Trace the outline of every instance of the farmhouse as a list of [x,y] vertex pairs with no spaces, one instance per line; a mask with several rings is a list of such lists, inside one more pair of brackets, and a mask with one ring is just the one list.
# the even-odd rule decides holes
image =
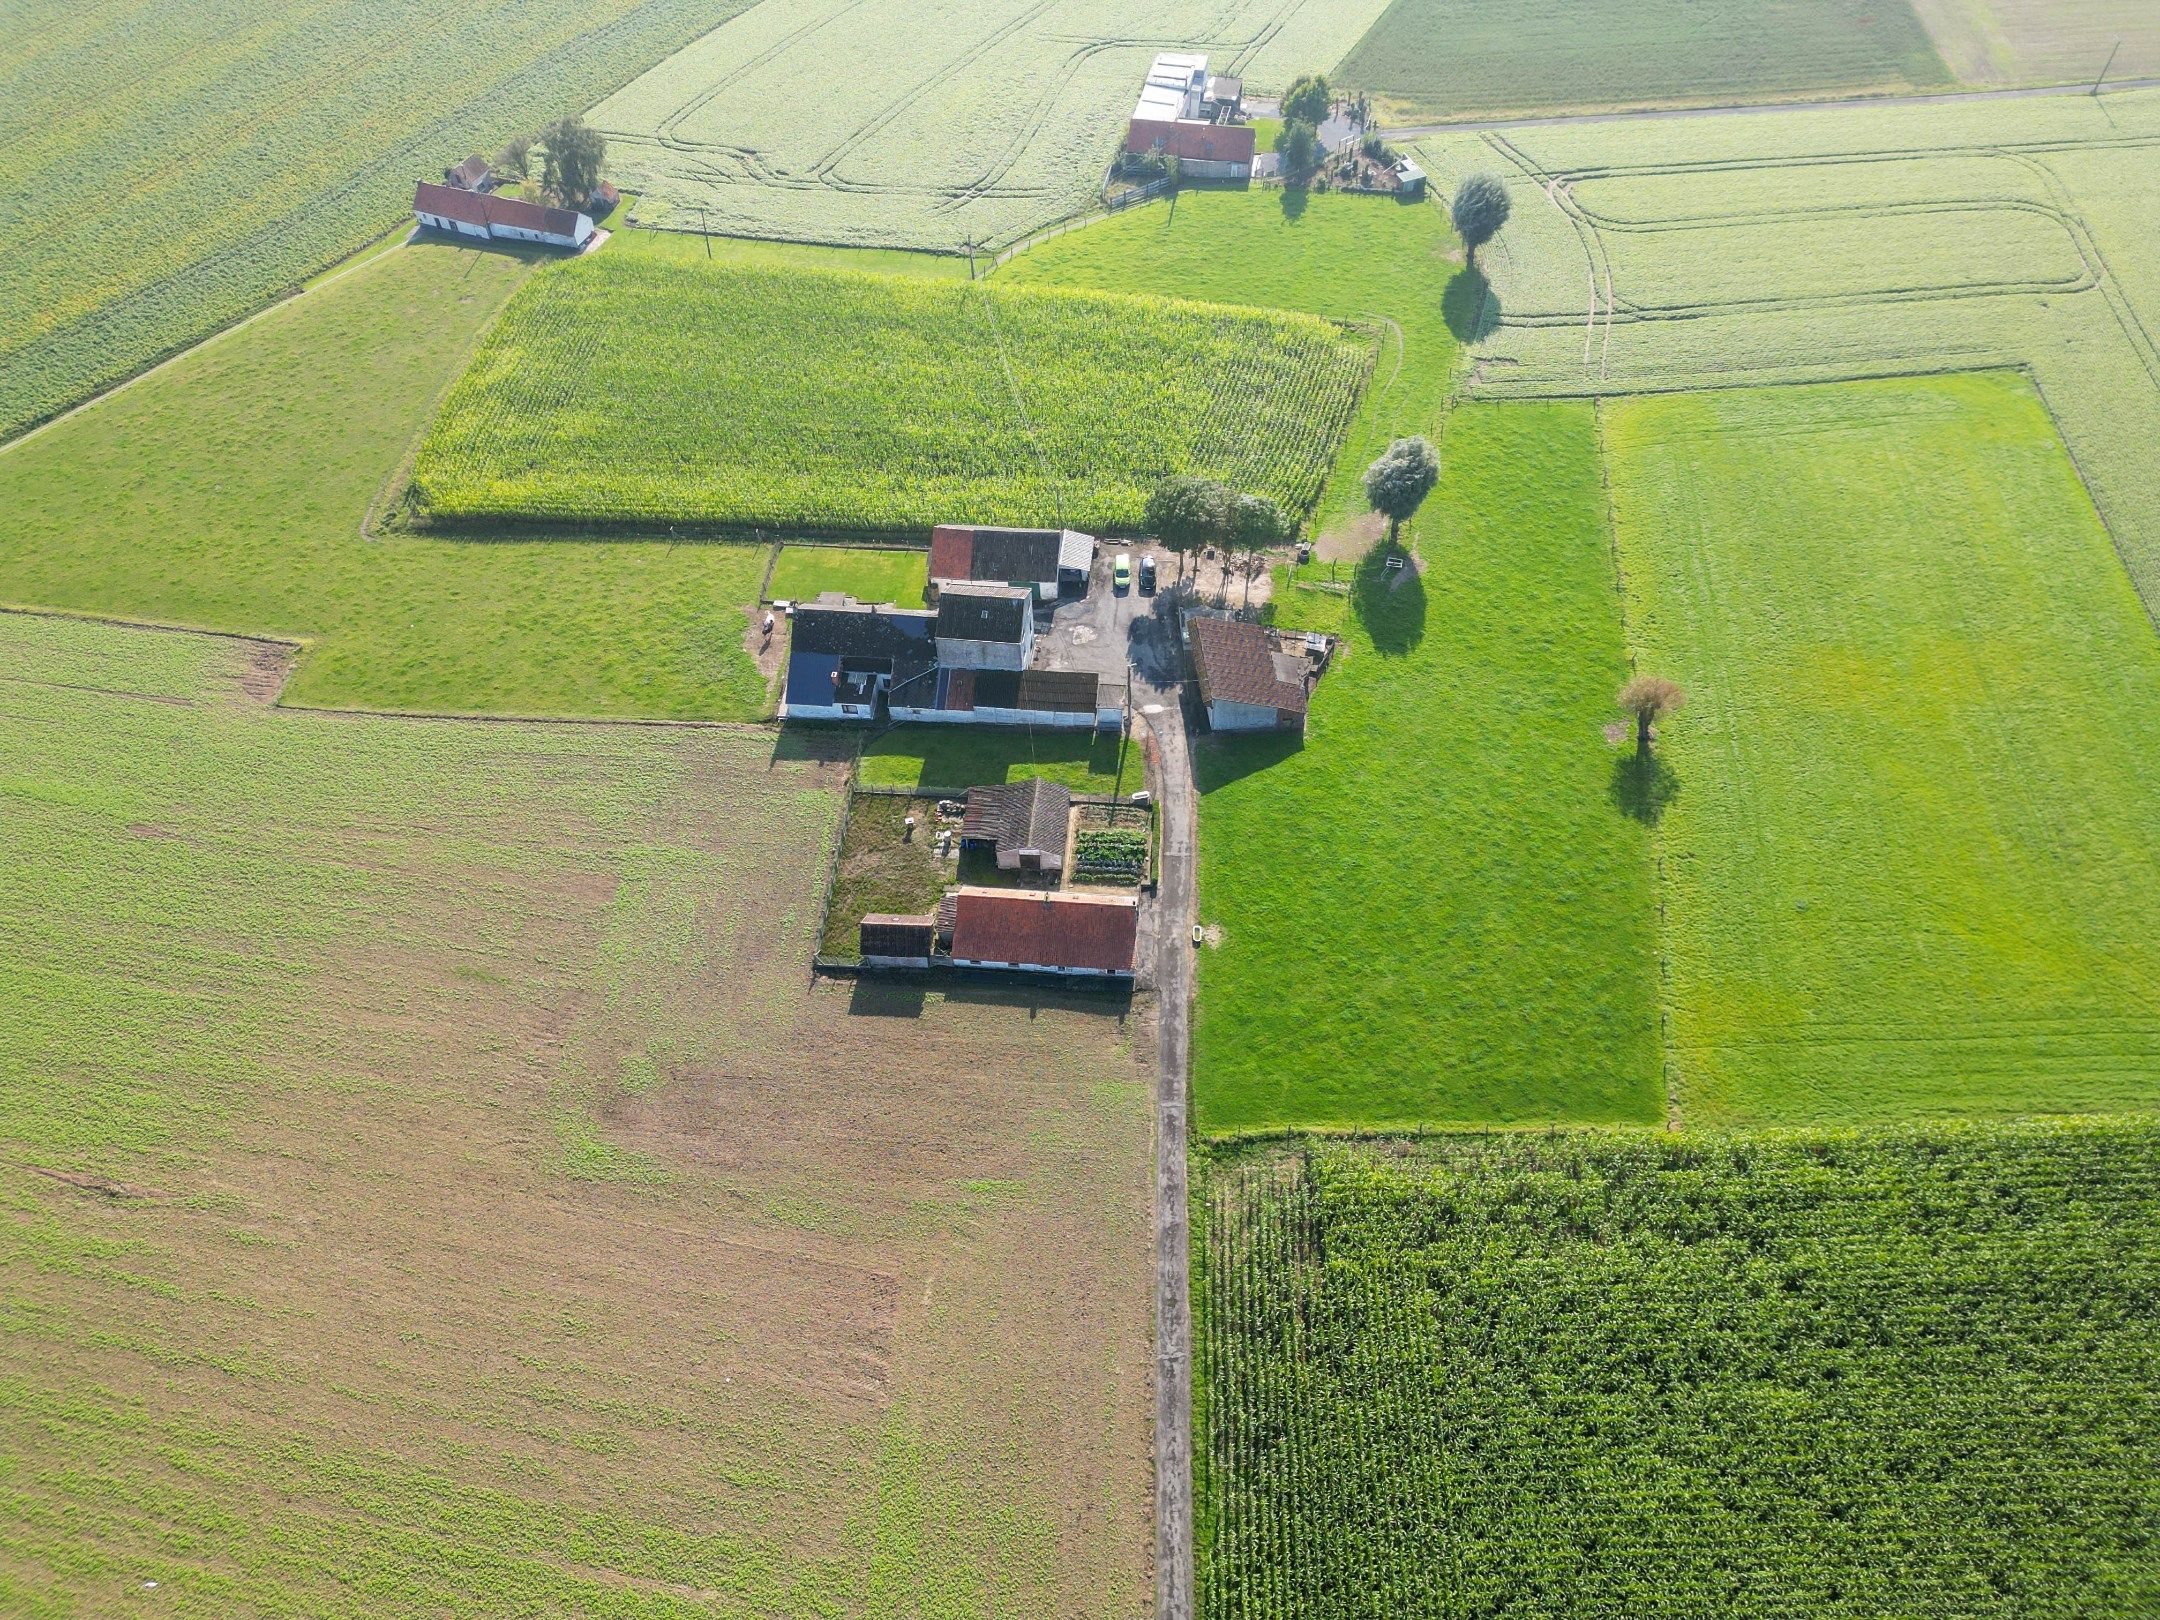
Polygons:
[[1045,973],[1084,978],[1130,980],[1134,970],[1138,925],[1138,898],[1133,896],[1035,890],[962,887],[954,891],[950,961],[956,966]]
[[1244,180],[1252,176],[1256,133],[1252,125],[1221,121],[1236,117],[1242,102],[1242,82],[1236,78],[1209,76],[1205,54],[1167,51],[1155,57],[1129,122],[1125,151],[1136,156],[1153,151],[1178,158],[1184,175],[1191,179]]
[[594,224],[588,215],[449,185],[422,181],[417,184],[412,212],[422,227],[444,231],[463,238],[503,240],[574,249],[582,248],[593,236]]
[[1024,725],[1060,729],[1116,729],[1124,723],[1125,687],[1090,672],[1024,668],[1034,652],[1032,601],[1026,590],[958,588],[933,611],[872,606],[832,593],[794,608],[781,712],[785,719],[913,721],[946,724]]
[[892,687],[909,685],[937,668],[934,613],[866,605],[843,597],[826,597],[794,611],[782,711],[785,718],[873,720]]
[[1055,873],[1062,870],[1071,813],[1071,792],[1062,785],[1033,777],[1005,784],[971,788],[966,795],[960,841],[961,847],[990,850],[999,870]]
[[1313,665],[1304,649],[1287,650],[1271,630],[1235,619],[1194,614],[1186,619],[1186,637],[1210,726],[1218,731],[1304,730]]
[[1034,648],[1034,596],[1030,591],[1001,585],[989,586],[953,583],[940,590],[935,613],[939,666],[952,669],[1023,671],[1029,666]]
[[1017,529],[938,524],[933,531],[929,562],[930,591],[939,592],[948,584],[996,584],[1030,590],[1040,599],[1085,593],[1097,546],[1092,536],[1070,529]]

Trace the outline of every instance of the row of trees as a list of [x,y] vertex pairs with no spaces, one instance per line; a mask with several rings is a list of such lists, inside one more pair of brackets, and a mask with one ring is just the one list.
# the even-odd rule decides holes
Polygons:
[[1237,491],[1218,481],[1192,476],[1179,476],[1166,481],[1151,494],[1144,510],[1149,531],[1163,546],[1179,555],[1179,575],[1183,579],[1186,553],[1215,546],[1243,559],[1247,586],[1267,552],[1292,540],[1297,525],[1273,498]]
[[605,153],[605,137],[574,114],[550,122],[536,134],[514,134],[490,162],[496,173],[529,180],[536,147],[543,167],[539,177],[543,190],[561,207],[581,207],[598,186]]

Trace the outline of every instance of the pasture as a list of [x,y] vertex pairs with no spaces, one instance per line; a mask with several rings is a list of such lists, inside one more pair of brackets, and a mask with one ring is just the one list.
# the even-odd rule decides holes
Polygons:
[[1802,388],[1718,391],[1617,401],[1605,412],[1612,502],[1636,666],[1680,680],[1691,701],[1671,723],[1659,825],[1668,1080],[1679,1112],[1693,1124],[1833,1122],[1890,1117],[2126,1110],[2160,1104],[2160,822],[2159,642],[2037,397],[2015,372]]
[[1116,1013],[1039,994],[882,995],[804,981],[843,772],[745,729],[469,724],[266,709],[285,653],[261,644],[0,614],[0,701],[11,742],[0,780],[0,1077],[0,1309],[15,1347],[0,1393],[10,1512],[0,1585],[15,1613],[107,1613],[123,1598],[182,1614],[1116,1614],[1143,1608],[1149,1480],[1148,1089]]
[[1269,737],[1200,740],[1200,916],[1222,939],[1200,955],[1193,1041],[1195,1126],[1209,1133],[1301,1125],[1405,1126],[1437,1122],[1654,1121],[1660,1112],[1649,833],[1629,811],[1599,732],[1625,665],[1591,408],[1568,404],[1458,410],[1442,442],[1443,480],[1414,530],[1421,569],[1389,577],[1376,554],[1356,571],[1348,600],[1292,585],[1276,597],[1279,623],[1333,614],[1348,649],[1316,690],[1302,748]]
[[1448,136],[1421,145],[1441,187],[1473,167],[1507,174],[1515,184],[1515,216],[1483,263],[1491,279],[1488,327],[1471,349],[1471,388],[1488,394],[1544,396],[1848,378],[2005,365],[2029,366],[2147,604],[2160,610],[2160,465],[2147,451],[2160,432],[2160,250],[2150,174],[2160,139],[2160,91],[1977,103],[1808,109]]
[[0,602],[300,640],[307,644],[285,697],[307,705],[429,711],[753,719],[767,711],[765,685],[742,642],[767,552],[751,546],[471,542],[361,532],[441,392],[458,375],[480,330],[529,271],[510,256],[426,244],[390,252],[0,454]]
[[995,785],[1033,775],[1063,784],[1078,793],[1101,794],[1133,791],[1144,785],[1140,742],[1099,732],[905,724],[888,728],[863,744],[857,763],[857,779],[866,787],[911,789],[956,794],[974,786]]
[[244,315],[407,220],[414,179],[590,103],[744,5],[735,0],[545,0],[440,13],[405,0],[290,6],[247,0],[200,4],[28,1],[0,20],[0,168],[10,200],[0,205],[9,250],[0,259],[0,439]]
[[1044,0],[1022,13],[982,0],[766,0],[701,37],[600,103],[591,117],[607,133],[617,174],[640,195],[639,220],[679,230],[962,253],[968,243],[999,245],[1091,205],[1154,53],[1172,46],[1207,50],[1217,71],[1243,74],[1249,93],[1281,89],[1294,75],[1334,64],[1377,12],[1383,0],[1239,0],[1142,5],[1138,0]]
[[913,532],[951,521],[1134,531],[1148,493],[1171,473],[1202,472],[1304,512],[1314,503],[1373,362],[1374,335],[1306,314],[1241,310],[1185,302],[935,280],[611,259],[605,252],[534,274],[491,329],[422,441],[412,488],[429,518],[657,527],[676,524]]
[[1200,1614],[1213,1620],[1689,1614],[1870,1620],[1890,1614],[1987,1620],[2100,1620],[2149,1611],[2160,1594],[2148,1548],[2156,1523],[2149,1468],[2160,1430],[2160,1129],[2143,1120],[1732,1137],[1637,1133],[1497,1134],[1221,1160],[1205,1172],[1196,1295],[1204,1406],[1195,1441],[1202,1493]]
[[1583,111],[1634,105],[1727,103],[1865,90],[1910,90],[1948,86],[1950,76],[1909,0],[1800,0],[1769,13],[1747,0],[1506,0],[1499,4],[1469,4],[1462,0],[1395,0],[1336,69],[1334,81],[1382,97],[1395,122],[1411,122],[1513,113]]
[[865,602],[887,603],[906,608],[921,608],[927,584],[927,554],[915,549],[880,549],[790,544],[782,545],[765,591],[770,600],[809,600],[825,592],[839,592]]

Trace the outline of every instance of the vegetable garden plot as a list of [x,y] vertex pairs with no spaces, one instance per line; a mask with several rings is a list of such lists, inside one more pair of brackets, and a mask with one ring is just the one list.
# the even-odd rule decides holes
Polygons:
[[422,441],[413,486],[432,516],[455,519],[521,518],[621,526],[672,524],[918,531],[945,520],[1134,531],[1149,491],[1170,473],[1206,473],[1304,512],[1313,505],[1374,359],[1371,335],[1316,317],[1149,299],[854,275],[716,268],[599,256],[537,274],[505,311]]
[[2160,1433],[2160,1132],[2145,1121],[1846,1134],[1483,1136],[1373,1147],[1312,1146],[1303,1159],[1229,1159],[1204,1175],[1196,1344],[1201,1374],[1199,1612],[1209,1620],[1321,1620],[1376,1614],[1461,1620],[1667,1616],[1844,1620],[2106,1620],[2151,1610],[2160,1590],[2149,1550],[2160,1523],[2151,1486]]

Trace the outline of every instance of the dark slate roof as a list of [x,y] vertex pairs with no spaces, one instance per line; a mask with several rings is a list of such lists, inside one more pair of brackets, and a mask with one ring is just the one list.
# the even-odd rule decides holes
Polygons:
[[926,611],[875,607],[852,602],[797,606],[792,617],[791,650],[795,653],[819,653],[853,659],[866,657],[932,659],[931,641],[936,616]]
[[1061,530],[1026,530],[977,528],[974,535],[971,574],[972,579],[1037,582],[1056,579],[1063,536]]
[[1304,681],[1284,677],[1298,667],[1296,661],[1278,653],[1272,637],[1262,627],[1240,621],[1197,616],[1189,620],[1189,634],[1203,703],[1225,701],[1303,714],[1309,705]]
[[1060,712],[1095,712],[1099,679],[1093,672],[1031,670],[1019,672],[975,671],[972,697],[973,707]]
[[1062,856],[1070,817],[1071,795],[1066,786],[1033,777],[1001,785],[971,788],[967,793],[962,837],[990,839],[1001,851],[1007,848],[1049,851]]
[[987,590],[954,586],[940,592],[936,618],[936,633],[939,637],[1016,644],[1021,641],[1032,609],[1025,592],[1005,589]]

